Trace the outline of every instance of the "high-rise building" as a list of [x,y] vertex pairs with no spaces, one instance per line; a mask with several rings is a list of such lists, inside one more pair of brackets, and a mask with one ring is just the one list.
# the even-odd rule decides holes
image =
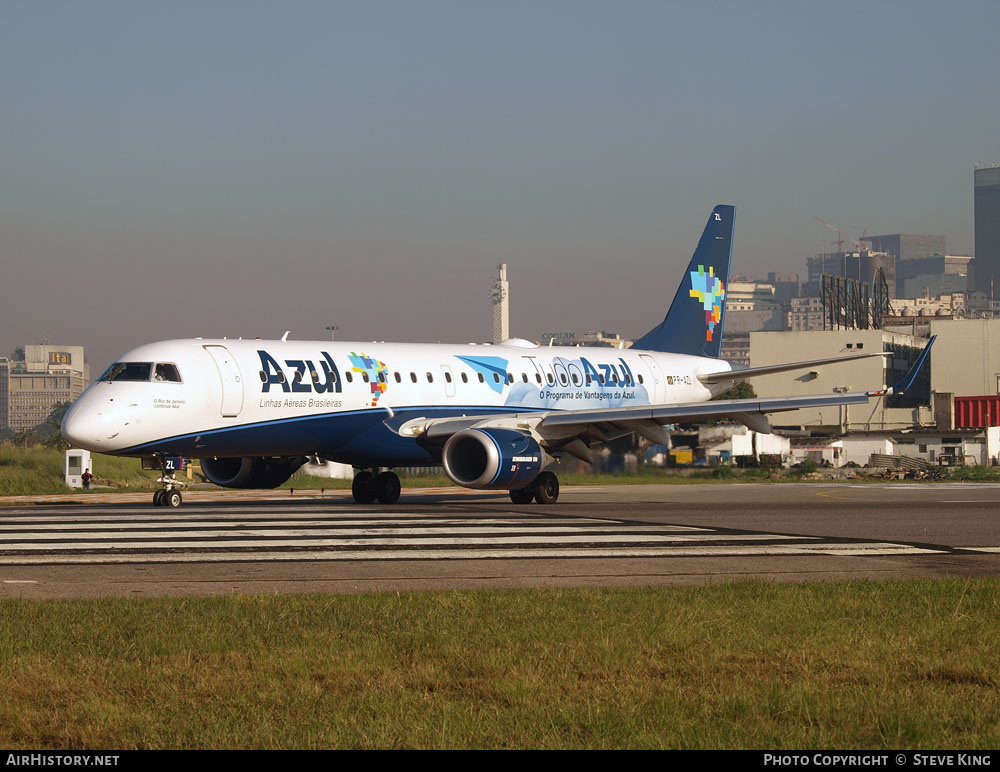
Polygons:
[[1000,299],[1000,165],[992,165],[974,169],[975,258],[972,263],[974,276],[974,290],[985,293],[991,300]]
[[911,260],[931,257],[945,254],[945,237],[940,235],[908,234],[890,234],[866,237],[862,240],[870,243],[872,251],[886,252],[895,257],[897,261]]
[[493,304],[493,343],[498,344],[510,337],[509,330],[509,287],[507,279],[507,264],[499,264],[498,269],[498,275],[492,284],[491,297]]
[[89,381],[89,367],[85,361],[83,346],[73,346],[40,344],[25,346],[16,350],[9,362],[7,423],[10,430],[17,431],[28,431],[45,422],[57,404],[75,400],[83,391]]
[[800,287],[799,274],[794,272],[769,272],[767,282],[774,287],[774,299],[781,303],[786,304],[793,298],[799,297],[800,293]]
[[904,295],[903,275],[914,276],[910,261],[924,261],[928,258],[945,255],[945,237],[940,235],[912,234],[889,234],[867,237],[862,240],[871,244],[871,252],[882,252],[892,256],[894,263],[892,272],[883,269],[889,287],[890,297],[899,297]]
[[822,300],[818,297],[805,297],[803,298],[793,298],[790,302],[790,310],[787,314],[786,326],[788,330],[799,331],[824,330],[824,310]]
[[9,359],[5,357],[0,357],[0,430],[4,430],[8,428],[9,422],[8,414],[9,406]]
[[807,258],[808,280],[802,292],[803,297],[818,294],[823,274],[830,274],[871,284],[879,268],[887,284],[890,297],[896,297],[896,258],[890,253],[872,250],[868,251],[863,250],[856,252],[848,252],[819,254],[812,258]]

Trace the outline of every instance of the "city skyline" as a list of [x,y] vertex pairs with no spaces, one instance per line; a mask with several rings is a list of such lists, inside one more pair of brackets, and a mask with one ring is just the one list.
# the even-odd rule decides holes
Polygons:
[[547,330],[609,329],[634,338],[659,322],[712,205],[737,206],[733,273],[763,277],[769,271],[804,271],[806,257],[831,249],[833,233],[812,219],[816,214],[851,234],[942,233],[952,254],[973,252],[973,167],[1000,156],[994,130],[1000,110],[990,88],[1000,57],[992,40],[1000,9],[974,1],[953,8],[847,3],[831,14],[794,4],[615,4],[558,2],[469,7],[462,3],[293,4],[218,3],[199,5],[99,2],[80,6],[7,5],[0,28],[1,185],[0,190],[0,352],[43,340],[85,346],[95,375],[124,350],[150,340],[196,336],[327,338],[330,325],[343,340],[489,340],[491,317],[487,286],[501,261],[511,270],[511,335],[534,337]]

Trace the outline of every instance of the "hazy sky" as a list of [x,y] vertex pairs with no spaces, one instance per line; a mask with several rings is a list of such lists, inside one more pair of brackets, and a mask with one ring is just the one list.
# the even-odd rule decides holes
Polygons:
[[686,3],[654,2],[247,2],[52,2],[0,0],[0,353],[41,340],[85,345],[94,375],[123,350],[150,340],[201,335],[324,338],[326,325],[339,325],[338,339],[488,341],[492,328],[488,289],[498,261],[509,263],[513,334],[533,338],[546,331],[601,328],[636,337],[660,321],[713,204],[737,205],[733,272],[805,271],[805,260],[836,236],[811,218],[817,214],[851,233],[944,233],[950,253],[972,253],[973,165],[1000,159],[1000,4],[993,2]]

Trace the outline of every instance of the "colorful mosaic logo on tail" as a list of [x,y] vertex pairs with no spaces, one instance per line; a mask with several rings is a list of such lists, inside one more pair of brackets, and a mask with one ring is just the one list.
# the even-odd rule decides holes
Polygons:
[[379,398],[387,388],[388,372],[385,364],[362,353],[358,354],[351,352],[349,356],[352,366],[352,371],[366,375],[371,389],[371,406],[376,406]]
[[692,287],[690,291],[690,296],[698,299],[704,309],[707,328],[706,335],[706,341],[712,341],[715,326],[720,322],[725,293],[725,289],[721,280],[714,275],[714,268],[709,266],[707,274],[703,265],[699,265],[697,271],[690,271]]

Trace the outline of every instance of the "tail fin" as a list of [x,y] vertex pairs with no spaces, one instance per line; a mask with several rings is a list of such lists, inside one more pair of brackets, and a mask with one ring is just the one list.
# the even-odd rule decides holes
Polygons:
[[728,286],[734,225],[735,207],[730,205],[718,205],[713,210],[683,279],[663,322],[632,344],[634,349],[670,352],[718,358],[720,354],[725,310],[725,294]]

